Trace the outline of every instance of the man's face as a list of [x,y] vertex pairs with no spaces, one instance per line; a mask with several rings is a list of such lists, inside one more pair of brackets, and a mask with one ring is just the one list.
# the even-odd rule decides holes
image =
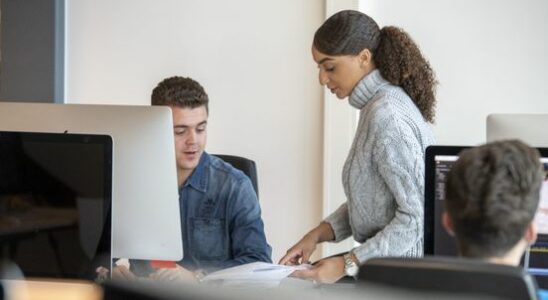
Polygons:
[[184,108],[171,106],[174,126],[175,147],[177,166],[178,171],[191,171],[195,169],[198,164],[205,147],[207,139],[207,124],[208,114],[204,105],[202,106],[194,108]]

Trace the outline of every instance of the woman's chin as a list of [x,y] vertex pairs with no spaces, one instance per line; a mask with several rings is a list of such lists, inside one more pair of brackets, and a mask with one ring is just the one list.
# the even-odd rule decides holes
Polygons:
[[340,94],[336,94],[336,97],[340,100],[346,100],[348,96],[349,95],[343,94],[345,95]]

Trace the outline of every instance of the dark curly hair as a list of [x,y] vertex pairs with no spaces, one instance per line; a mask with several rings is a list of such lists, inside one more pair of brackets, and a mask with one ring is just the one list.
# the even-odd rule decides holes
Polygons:
[[151,97],[151,105],[163,105],[180,107],[185,108],[194,108],[204,106],[208,112],[208,96],[203,87],[196,81],[188,77],[174,76],[163,80],[153,89]]
[[358,55],[363,49],[369,49],[373,54],[373,60],[383,77],[394,85],[401,86],[414,102],[427,122],[433,123],[435,116],[435,91],[437,83],[434,73],[429,63],[423,56],[420,50],[408,34],[398,28],[389,26],[381,29],[371,17],[358,11],[348,10],[339,12],[328,18],[320,28],[316,31],[313,42],[313,46],[322,53],[335,56],[342,55]]
[[503,256],[517,244],[523,237],[527,228],[535,216],[540,196],[540,189],[545,174],[540,160],[538,151],[517,140],[495,142],[463,151],[457,161],[453,166],[447,176],[445,207],[452,221],[461,254],[468,257],[483,258]]

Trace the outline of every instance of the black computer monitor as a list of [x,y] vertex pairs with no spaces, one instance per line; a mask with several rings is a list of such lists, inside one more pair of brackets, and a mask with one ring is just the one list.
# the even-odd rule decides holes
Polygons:
[[183,247],[176,165],[172,115],[171,109],[167,106],[71,104],[0,102],[0,130],[4,131],[61,133],[100,134],[111,136],[115,143],[113,148],[112,205],[112,256],[122,258],[180,261],[183,256]]
[[112,151],[112,138],[106,135],[14,132],[0,131],[0,254],[2,258],[15,262],[26,277],[43,277],[93,279],[95,275],[95,268],[100,265],[108,266],[110,261],[111,239]]
[[[455,239],[447,233],[442,224],[441,217],[444,210],[445,190],[445,183],[447,174],[457,159],[461,151],[470,147],[454,146],[431,146],[427,148],[425,158],[425,196],[424,255],[433,255],[456,256],[458,252]],[[531,274],[535,275],[538,283],[541,288],[548,288],[548,179],[543,182],[543,188],[539,205],[539,209],[535,218],[538,229],[538,237],[536,243],[530,247],[522,259],[522,264]],[[547,173],[548,171],[548,148],[537,148],[540,153],[542,162]]]

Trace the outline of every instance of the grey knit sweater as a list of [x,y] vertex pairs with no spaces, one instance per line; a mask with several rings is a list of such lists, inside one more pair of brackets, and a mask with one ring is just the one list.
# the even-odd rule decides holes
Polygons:
[[386,256],[423,256],[424,174],[424,155],[426,147],[434,143],[433,132],[414,103],[402,88],[392,85],[382,77],[378,70],[374,70],[360,81],[354,89],[349,99],[349,103],[360,111],[359,123],[353,143],[343,169],[343,183],[347,201],[324,220],[333,228],[337,242],[351,236],[362,245],[352,249],[360,264],[373,257]]

